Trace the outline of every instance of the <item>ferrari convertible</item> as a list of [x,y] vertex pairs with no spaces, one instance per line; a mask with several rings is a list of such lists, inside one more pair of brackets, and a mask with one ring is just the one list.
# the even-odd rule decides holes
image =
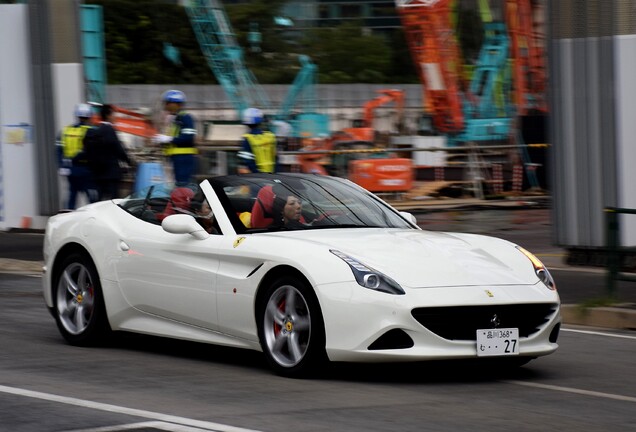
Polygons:
[[326,176],[283,173],[218,176],[190,185],[155,184],[125,198],[95,203],[50,218],[45,231],[43,296],[63,337],[72,345],[94,345],[118,330],[262,351],[273,371],[284,376],[301,376],[317,371],[328,361],[361,362],[392,362],[449,359],[492,359],[516,366],[556,351],[560,324],[560,301],[553,278],[546,267],[530,252],[505,240],[481,235],[424,231],[418,227],[412,214],[398,211],[378,197],[346,179]]

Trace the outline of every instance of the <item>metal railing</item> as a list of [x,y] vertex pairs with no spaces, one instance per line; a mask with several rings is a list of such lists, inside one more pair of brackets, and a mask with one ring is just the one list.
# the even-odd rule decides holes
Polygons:
[[636,215],[636,209],[621,208],[613,207],[606,207],[604,210],[606,216],[607,248],[607,293],[610,298],[615,297],[617,281],[631,281],[636,282],[636,273],[623,272],[622,258],[625,253],[636,252],[636,247],[621,246],[620,237],[620,227],[619,214],[629,214]]

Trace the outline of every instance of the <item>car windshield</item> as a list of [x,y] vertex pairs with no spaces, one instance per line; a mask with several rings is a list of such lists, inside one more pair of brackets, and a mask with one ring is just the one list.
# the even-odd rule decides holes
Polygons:
[[294,174],[255,174],[236,176],[215,177],[209,180],[224,206],[237,231],[242,232],[277,231],[334,228],[361,228],[365,227],[392,228],[414,228],[396,212],[376,197],[357,185],[335,177]]

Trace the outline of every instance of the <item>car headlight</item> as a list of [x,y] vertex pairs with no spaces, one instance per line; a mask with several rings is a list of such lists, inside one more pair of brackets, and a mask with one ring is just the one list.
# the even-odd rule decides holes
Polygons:
[[551,275],[548,270],[542,262],[533,254],[522,247],[518,246],[517,245],[517,249],[521,252],[532,262],[535,272],[540,280],[551,290],[556,290],[556,285]]
[[349,265],[358,284],[363,287],[374,290],[391,294],[404,295],[405,291],[401,288],[399,284],[389,277],[380,272],[369,267],[341,252],[336,250],[330,250],[330,252],[337,256]]

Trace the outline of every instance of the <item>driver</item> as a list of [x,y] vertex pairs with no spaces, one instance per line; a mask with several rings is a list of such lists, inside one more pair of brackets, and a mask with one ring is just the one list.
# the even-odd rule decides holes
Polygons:
[[275,196],[272,208],[274,217],[274,220],[271,226],[278,226],[290,229],[301,229],[308,226],[305,222],[302,213],[302,202],[300,198],[282,186],[280,187],[274,187],[274,192]]

